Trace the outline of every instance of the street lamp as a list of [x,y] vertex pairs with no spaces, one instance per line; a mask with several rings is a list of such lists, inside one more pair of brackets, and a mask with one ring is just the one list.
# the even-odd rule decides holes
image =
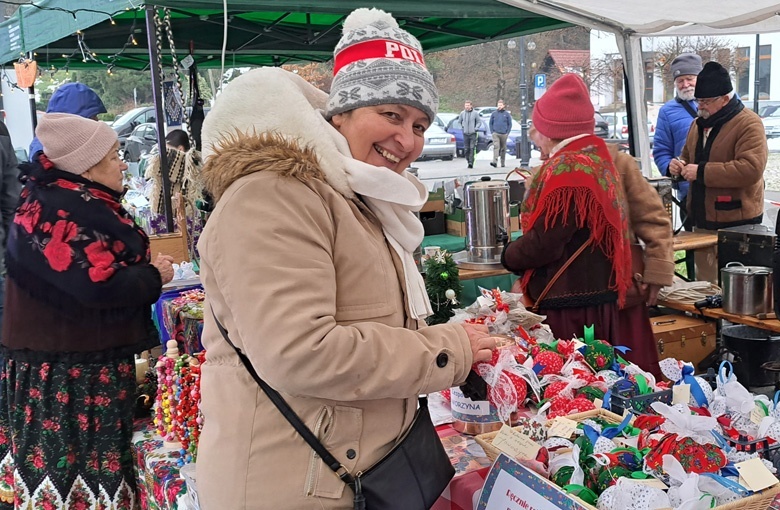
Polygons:
[[[520,36],[519,40],[520,62],[520,93],[521,115],[521,134],[519,151],[515,140],[516,152],[519,156],[521,167],[528,167],[530,160],[530,146],[528,138],[528,114],[527,110],[528,102],[528,92],[526,72],[525,53],[526,47],[530,50],[534,50],[536,46],[533,41],[529,41],[526,46],[525,36]],[[513,49],[517,46],[514,40],[509,40],[507,44],[509,49]]]

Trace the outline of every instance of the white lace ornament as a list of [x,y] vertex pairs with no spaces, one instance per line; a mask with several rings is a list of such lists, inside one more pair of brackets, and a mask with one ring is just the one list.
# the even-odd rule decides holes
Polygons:
[[672,507],[668,495],[663,491],[657,488],[642,484],[622,476],[613,486],[607,488],[598,499],[597,506],[599,510],[652,510]]

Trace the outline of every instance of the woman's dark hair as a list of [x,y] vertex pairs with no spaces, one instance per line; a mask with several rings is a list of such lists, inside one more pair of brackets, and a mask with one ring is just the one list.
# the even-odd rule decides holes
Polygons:
[[176,129],[169,132],[166,136],[166,144],[175,147],[183,146],[185,151],[189,151],[190,147],[189,137],[185,131],[180,129]]

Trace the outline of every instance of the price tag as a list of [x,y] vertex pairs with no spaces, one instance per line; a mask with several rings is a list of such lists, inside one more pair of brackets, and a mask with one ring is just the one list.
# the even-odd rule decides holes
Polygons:
[[193,59],[192,55],[188,55],[182,59],[180,63],[184,69],[188,69],[194,62],[194,57]]
[[760,425],[763,419],[766,415],[763,409],[759,405],[755,405],[751,412],[750,417],[751,422],[755,424]]
[[538,452],[541,447],[529,437],[519,432],[504,424],[492,441],[492,445],[511,456],[518,459],[535,459]]
[[632,481],[632,482],[656,488],[663,490],[667,490],[668,486],[658,479],[653,477],[643,479],[627,478]]
[[753,491],[759,491],[777,484],[778,480],[763,463],[760,458],[756,458],[734,464],[740,475],[740,483],[746,486]]
[[547,437],[553,437],[570,438],[575,431],[578,424],[573,420],[563,417],[555,417],[547,431]]
[[603,403],[602,399],[596,398],[593,402],[596,409],[600,409],[603,407]]
[[681,384],[672,386],[673,394],[672,404],[688,404],[690,400],[690,384],[683,383]]
[[572,340],[574,345],[574,349],[577,350],[578,350],[581,348],[586,346],[586,344],[578,339],[576,339],[576,338]]

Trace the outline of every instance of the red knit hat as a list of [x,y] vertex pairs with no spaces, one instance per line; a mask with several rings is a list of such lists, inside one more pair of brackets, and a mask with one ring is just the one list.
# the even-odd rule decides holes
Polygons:
[[569,73],[556,80],[552,85],[536,103],[534,107],[532,121],[535,128],[542,134],[553,140],[563,140],[577,135],[594,133],[594,111],[586,85],[578,75]]

